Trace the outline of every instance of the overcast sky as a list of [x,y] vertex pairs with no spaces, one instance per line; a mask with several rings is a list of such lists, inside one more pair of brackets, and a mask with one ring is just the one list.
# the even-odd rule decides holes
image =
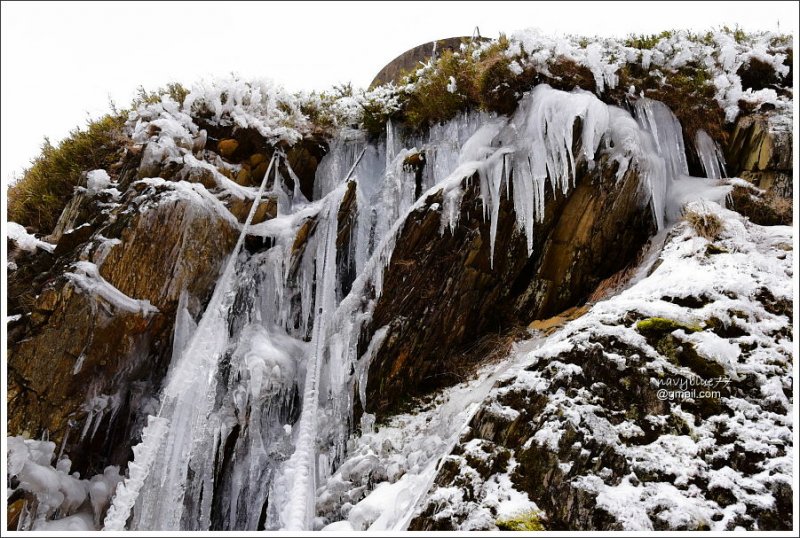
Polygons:
[[796,2],[655,3],[607,2],[463,2],[430,2],[280,3],[230,2],[84,3],[2,2],[2,65],[2,149],[0,177],[4,185],[35,157],[45,136],[56,142],[72,128],[108,111],[109,99],[126,107],[139,84],[152,90],[174,80],[189,86],[197,79],[236,73],[245,78],[269,77],[291,90],[327,88],[334,84],[348,81],[363,88],[386,63],[409,48],[437,38],[471,34],[477,25],[484,36],[491,37],[532,26],[556,34],[623,36],[633,33],[652,33],[674,28],[705,30],[725,24],[751,30],[778,30],[797,34],[798,6]]

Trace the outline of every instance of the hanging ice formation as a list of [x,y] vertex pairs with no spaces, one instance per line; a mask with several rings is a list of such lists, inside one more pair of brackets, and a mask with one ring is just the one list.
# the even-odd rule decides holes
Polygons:
[[[297,188],[288,193],[275,165],[271,190],[279,199],[277,218],[251,226],[252,211],[201,320],[194,331],[188,313],[179,307],[175,349],[158,416],[151,418],[105,521],[105,528],[145,530],[270,529],[313,529],[316,485],[324,483],[342,460],[352,428],[353,396],[359,397],[364,409],[369,362],[387,331],[378,329],[361,357],[358,343],[382,290],[383,269],[390,262],[397,236],[410,212],[426,205],[427,196],[442,191],[441,233],[457,227],[465,187],[477,177],[493,253],[501,197],[511,194],[519,228],[527,235],[529,252],[533,247],[534,224],[543,218],[547,183],[554,192],[568,193],[575,183],[576,163],[583,158],[591,167],[603,152],[618,165],[618,179],[634,167],[643,179],[642,203],[650,203],[660,228],[670,205],[672,183],[689,175],[680,125],[665,105],[642,98],[634,107],[635,118],[622,109],[606,105],[588,92],[565,93],[541,84],[524,97],[512,118],[472,112],[431,128],[427,135],[400,143],[390,122],[382,142],[367,143],[362,133],[349,130],[335,139],[317,171],[312,203],[304,199]],[[241,248],[246,235],[263,240],[265,248],[251,253]],[[573,153],[573,127],[580,120],[580,154]],[[419,176],[407,164],[412,157],[426,161]],[[369,429],[373,417],[364,413],[361,426]],[[256,199],[268,187],[268,171]]]
[[707,177],[711,179],[719,179],[726,177],[725,162],[722,152],[718,144],[703,130],[698,130],[695,139],[695,148],[704,171]]

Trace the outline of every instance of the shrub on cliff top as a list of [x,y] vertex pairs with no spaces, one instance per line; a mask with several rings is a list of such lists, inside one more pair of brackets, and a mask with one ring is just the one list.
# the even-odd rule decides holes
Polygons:
[[42,147],[42,152],[8,190],[8,220],[30,227],[43,234],[49,233],[55,225],[75,186],[79,185],[82,173],[88,170],[108,167],[119,160],[124,146],[121,142],[125,118],[123,114],[109,115],[96,120],[91,120],[84,129],[75,128],[67,138],[55,146],[46,139]]

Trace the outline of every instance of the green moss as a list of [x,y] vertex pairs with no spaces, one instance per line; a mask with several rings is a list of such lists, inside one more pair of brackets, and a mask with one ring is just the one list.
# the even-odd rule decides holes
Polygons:
[[499,519],[495,523],[500,531],[541,531],[546,530],[541,521],[541,513],[534,510],[531,510],[510,518]]
[[688,333],[697,332],[702,330],[702,328],[696,325],[688,325],[666,318],[656,317],[652,317],[636,322],[636,329],[642,333],[670,333],[676,330],[681,329]]

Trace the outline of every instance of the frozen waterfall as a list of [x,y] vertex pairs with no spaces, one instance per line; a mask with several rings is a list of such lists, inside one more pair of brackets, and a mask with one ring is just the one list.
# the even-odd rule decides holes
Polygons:
[[[176,323],[176,345],[158,416],[150,417],[123,485],[119,488],[104,523],[107,530],[310,529],[314,527],[316,496],[347,455],[347,442],[353,432],[353,399],[359,397],[364,408],[370,360],[386,331],[377,330],[363,353],[358,345],[382,291],[383,271],[392,258],[395,242],[409,213],[426,205],[428,196],[442,192],[441,234],[457,228],[464,191],[472,181],[478,182],[484,218],[488,223],[493,257],[501,197],[512,195],[517,227],[526,235],[529,254],[534,250],[534,225],[543,218],[547,191],[568,195],[575,185],[578,161],[592,167],[602,154],[618,166],[617,179],[633,168],[641,173],[643,186],[642,203],[649,203],[659,227],[663,227],[676,203],[694,192],[688,186],[688,166],[680,123],[664,104],[647,99],[637,100],[632,114],[605,104],[588,91],[562,92],[541,84],[525,96],[511,118],[473,111],[431,128],[427,134],[404,139],[389,121],[385,138],[371,143],[361,131],[343,130],[317,169],[313,201],[306,200],[299,191],[285,188],[274,156],[210,302],[194,330],[187,312],[179,308],[180,323]],[[272,175],[271,193],[278,197],[278,217],[255,225],[249,224]],[[724,163],[699,134],[696,144],[709,178],[719,177]],[[247,237],[262,242],[262,249],[243,249]],[[703,183],[702,188],[719,195],[721,188]],[[419,172],[408,164],[414,159],[425,163]],[[300,183],[286,163],[295,187]]]

